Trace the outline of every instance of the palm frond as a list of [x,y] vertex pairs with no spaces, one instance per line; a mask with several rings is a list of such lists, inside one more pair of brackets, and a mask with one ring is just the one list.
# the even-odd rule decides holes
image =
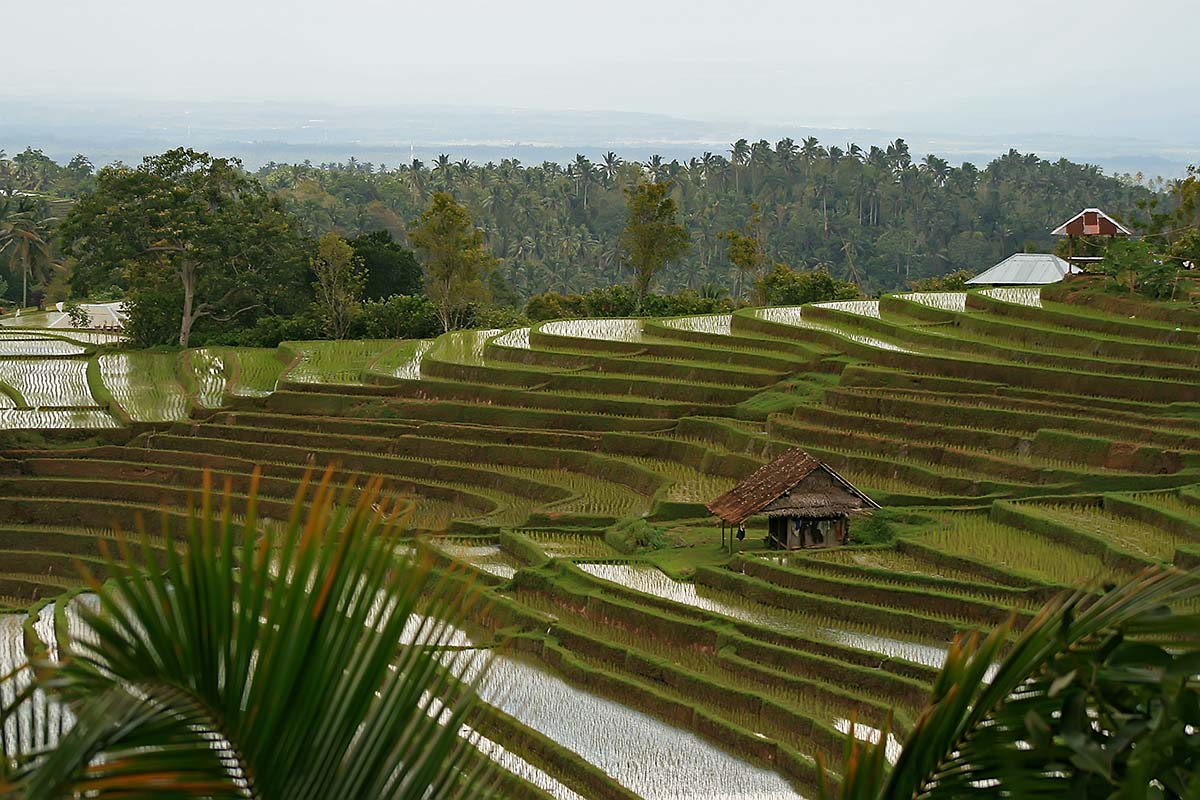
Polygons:
[[[351,501],[350,489],[338,493],[328,472],[320,483],[302,485],[288,523],[259,522],[251,499],[244,522],[234,523],[227,491],[223,505],[206,481],[197,511],[176,538],[183,545],[155,555],[144,536],[138,552],[125,545],[107,564],[108,581],[93,585],[99,604],[76,609],[90,634],[64,643],[58,662],[39,664],[39,684],[71,708],[75,722],[53,749],[35,756],[8,777],[28,800],[83,794],[90,797],[322,798],[430,798],[463,795],[464,780],[484,787],[486,778],[468,771],[480,761],[458,734],[475,697],[472,692],[446,693],[454,677],[438,651],[449,639],[449,624],[472,598],[438,581],[428,567],[398,545],[397,524],[378,512],[378,481]],[[422,619],[416,643],[400,646],[406,625]]]
[[1200,745],[1188,731],[1200,724],[1200,698],[1194,678],[1200,671],[1198,616],[1179,610],[1193,608],[1200,591],[1200,576],[1171,568],[1153,568],[1099,596],[1080,590],[1049,604],[1000,657],[1013,626],[1003,625],[981,640],[973,634],[956,641],[935,684],[930,705],[913,728],[894,767],[889,770],[882,757],[884,745],[852,741],[839,788],[828,781],[822,792],[825,798],[911,800],[989,796],[1021,798],[1191,796],[1199,789]]

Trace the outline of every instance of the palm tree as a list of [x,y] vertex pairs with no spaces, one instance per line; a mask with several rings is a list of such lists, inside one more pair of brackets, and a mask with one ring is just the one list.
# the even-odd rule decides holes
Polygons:
[[622,159],[613,152],[609,150],[604,156],[602,161],[601,172],[602,177],[605,187],[611,187],[616,179],[619,168],[624,163]]
[[739,176],[739,168],[747,163],[750,155],[750,146],[747,140],[743,138],[738,140],[731,145],[730,154],[730,160],[734,168],[735,186],[735,191],[740,191]]
[[155,552],[147,538],[140,549],[121,546],[122,559],[108,561],[106,583],[90,578],[97,603],[73,605],[84,631],[69,641],[60,629],[57,658],[43,646],[23,677],[70,711],[74,721],[66,730],[50,731],[46,713],[31,713],[29,692],[20,692],[0,717],[21,713],[53,747],[6,753],[13,740],[0,735],[0,797],[33,800],[68,797],[343,798],[410,798],[476,796],[492,781],[470,743],[459,735],[473,710],[472,693],[454,677],[474,663],[451,670],[435,651],[447,643],[451,628],[437,620],[463,606],[429,598],[461,596],[462,587],[439,585],[413,555],[397,555],[399,514],[382,508],[377,480],[350,503],[350,487],[338,494],[328,471],[317,487],[304,483],[288,523],[262,523],[256,516],[257,472],[252,479],[243,522],[234,522],[231,496],[213,498],[207,474],[197,513],[169,537],[183,546]]
[[840,788],[826,780],[820,794],[827,800],[888,800],[1008,797],[1036,800],[1070,797],[1193,798],[1200,789],[1200,747],[1188,728],[1197,722],[1200,691],[1194,678],[1200,654],[1196,639],[1200,579],[1195,572],[1156,566],[1098,596],[1080,589],[1051,602],[1014,640],[1012,623],[1001,626],[981,641],[975,634],[956,641],[934,686],[931,704],[918,720],[891,769],[886,762],[887,731],[871,735],[877,744],[865,744],[851,737]]
[[452,177],[452,170],[453,164],[450,158],[447,154],[439,154],[435,161],[433,169],[434,174],[438,177],[443,191],[450,192],[453,184]]
[[22,286],[22,308],[27,307],[29,278],[35,277],[43,284],[48,278],[47,270],[54,264],[48,240],[51,218],[40,219],[30,208],[7,211],[11,203],[4,203],[5,208],[0,208],[0,256],[7,256],[10,267],[21,274]]

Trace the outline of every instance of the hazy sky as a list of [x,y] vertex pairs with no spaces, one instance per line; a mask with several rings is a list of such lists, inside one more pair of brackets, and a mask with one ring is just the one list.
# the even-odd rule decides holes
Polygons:
[[798,0],[614,0],[585,4],[567,0],[449,0],[415,3],[410,0],[64,0],[39,2],[0,1],[0,26],[31,33],[4,36],[4,93],[60,94],[189,100],[303,99],[391,104],[434,103],[540,108],[651,111],[698,118],[840,126],[900,126],[926,130],[1076,132],[1169,139],[1200,128],[1195,32],[1200,28],[1200,3],[1195,0],[1065,0],[985,4],[967,0],[802,2]]

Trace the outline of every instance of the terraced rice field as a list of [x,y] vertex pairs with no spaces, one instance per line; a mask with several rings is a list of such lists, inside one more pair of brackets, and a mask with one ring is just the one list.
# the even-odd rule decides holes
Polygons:
[[253,348],[209,348],[212,352],[226,363],[226,375],[228,379],[225,390],[231,395],[243,397],[264,397],[272,393],[276,388],[285,366],[277,350]]
[[83,346],[60,339],[46,338],[6,338],[0,340],[0,358],[18,358],[67,357],[83,355],[87,350]]
[[512,330],[494,339],[493,342],[496,346],[501,347],[521,349],[529,349],[530,345],[529,336],[530,332],[530,328],[526,327]]
[[732,314],[717,314],[686,317],[662,320],[663,325],[680,330],[726,336],[731,334]]
[[923,305],[942,310],[956,312],[966,312],[966,292],[915,292],[901,295],[903,299]]
[[286,380],[303,383],[363,384],[362,374],[378,359],[399,344],[393,340],[348,340],[344,341],[302,342],[289,342],[282,345],[298,354],[296,363],[289,368],[285,376]]
[[936,550],[957,556],[961,556],[1017,574],[1029,575],[1039,579],[1068,586],[1091,581],[1119,580],[1128,574],[1104,564],[1098,557],[1081,552],[1067,545],[1060,544],[1037,534],[992,521],[978,514],[946,518],[943,525],[916,540]]
[[206,348],[188,352],[188,360],[195,382],[195,399],[198,405],[204,408],[219,408],[223,403],[228,381],[228,376],[232,365],[228,364],[225,357],[220,351]]
[[1038,308],[1042,307],[1041,292],[1041,287],[999,287],[983,290],[982,294],[1001,301]]
[[819,307],[826,308],[856,315],[874,318],[880,318],[880,311],[879,300],[854,300],[852,301],[840,301],[815,304]]
[[87,383],[87,361],[80,359],[30,359],[0,360],[0,381],[15,389],[24,399],[26,405],[36,408],[47,406],[52,407],[85,407],[97,405]]
[[99,356],[99,372],[104,385],[113,398],[133,420],[143,422],[161,422],[179,420],[187,417],[189,405],[187,394],[176,376],[176,355],[169,353],[138,352],[134,353],[112,353]]
[[[502,658],[486,698],[530,727],[536,743],[496,734],[482,747],[512,774],[564,800],[593,799],[574,770],[589,762],[641,797],[754,798],[816,796],[809,758],[820,754],[836,773],[851,718],[869,721],[858,735],[870,738],[888,711],[897,714],[890,759],[918,713],[955,632],[1017,613],[1026,619],[1053,590],[1127,578],[1141,562],[1187,557],[1200,510],[1185,487],[1200,485],[1200,436],[1195,423],[1200,381],[1147,379],[1159,369],[1189,364],[1187,348],[1096,309],[1079,310],[1080,330],[1072,329],[1068,303],[1040,304],[1040,289],[987,292],[1022,309],[967,308],[967,292],[910,293],[908,301],[961,314],[954,325],[937,325],[872,300],[829,304],[836,314],[794,306],[657,320],[651,336],[637,319],[568,320],[503,331],[459,331],[427,341],[294,342],[277,351],[216,347],[179,354],[121,351],[1,359],[0,428],[114,428],[124,424],[105,409],[109,397],[143,425],[128,431],[68,436],[33,455],[23,434],[0,461],[0,607],[18,607],[65,590],[69,558],[94,559],[97,518],[130,526],[165,507],[180,510],[206,466],[241,492],[257,464],[273,498],[288,499],[307,471],[333,467],[356,486],[377,473],[411,502],[410,530],[448,559],[468,564],[497,615],[472,618],[454,638],[461,647],[517,634],[529,661]],[[719,527],[704,505],[794,442],[820,456],[849,481],[889,506],[872,525],[853,519],[850,547],[781,555],[764,550],[761,519],[753,519],[739,559],[722,550]],[[663,532],[663,547],[625,544],[637,520]],[[14,657],[12,616],[0,616],[0,659]],[[0,348],[52,341],[26,331],[5,330]],[[567,748],[548,761],[536,755],[554,742]],[[1131,335],[1079,335],[1108,327]],[[776,745],[792,755],[761,760]],[[1120,512],[1120,500],[1149,506]]]
[[381,355],[371,366],[371,371],[380,374],[407,380],[419,380],[421,376],[421,363],[424,357],[435,345],[435,340],[419,340],[421,341],[405,342]]
[[759,309],[752,312],[755,318],[774,323],[833,333],[853,341],[879,349],[909,353],[916,352],[905,346],[876,337],[859,333],[851,330],[842,329],[835,326],[802,318],[803,307],[776,308]]
[[1037,514],[1065,524],[1074,529],[1096,536],[1120,549],[1146,558],[1168,562],[1172,560],[1178,547],[1189,543],[1188,539],[1176,536],[1169,532],[1141,522],[1114,514],[1096,506],[1074,505],[1059,505],[1031,508]]
[[628,342],[640,342],[643,338],[642,321],[635,319],[586,319],[543,323],[538,329],[547,334],[575,338]]

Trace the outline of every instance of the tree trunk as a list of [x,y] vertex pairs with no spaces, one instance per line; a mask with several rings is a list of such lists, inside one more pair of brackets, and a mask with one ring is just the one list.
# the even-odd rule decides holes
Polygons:
[[179,343],[182,348],[188,347],[192,327],[196,318],[193,310],[195,299],[195,276],[194,269],[190,264],[181,269],[180,275],[184,293],[183,309],[180,332]]

